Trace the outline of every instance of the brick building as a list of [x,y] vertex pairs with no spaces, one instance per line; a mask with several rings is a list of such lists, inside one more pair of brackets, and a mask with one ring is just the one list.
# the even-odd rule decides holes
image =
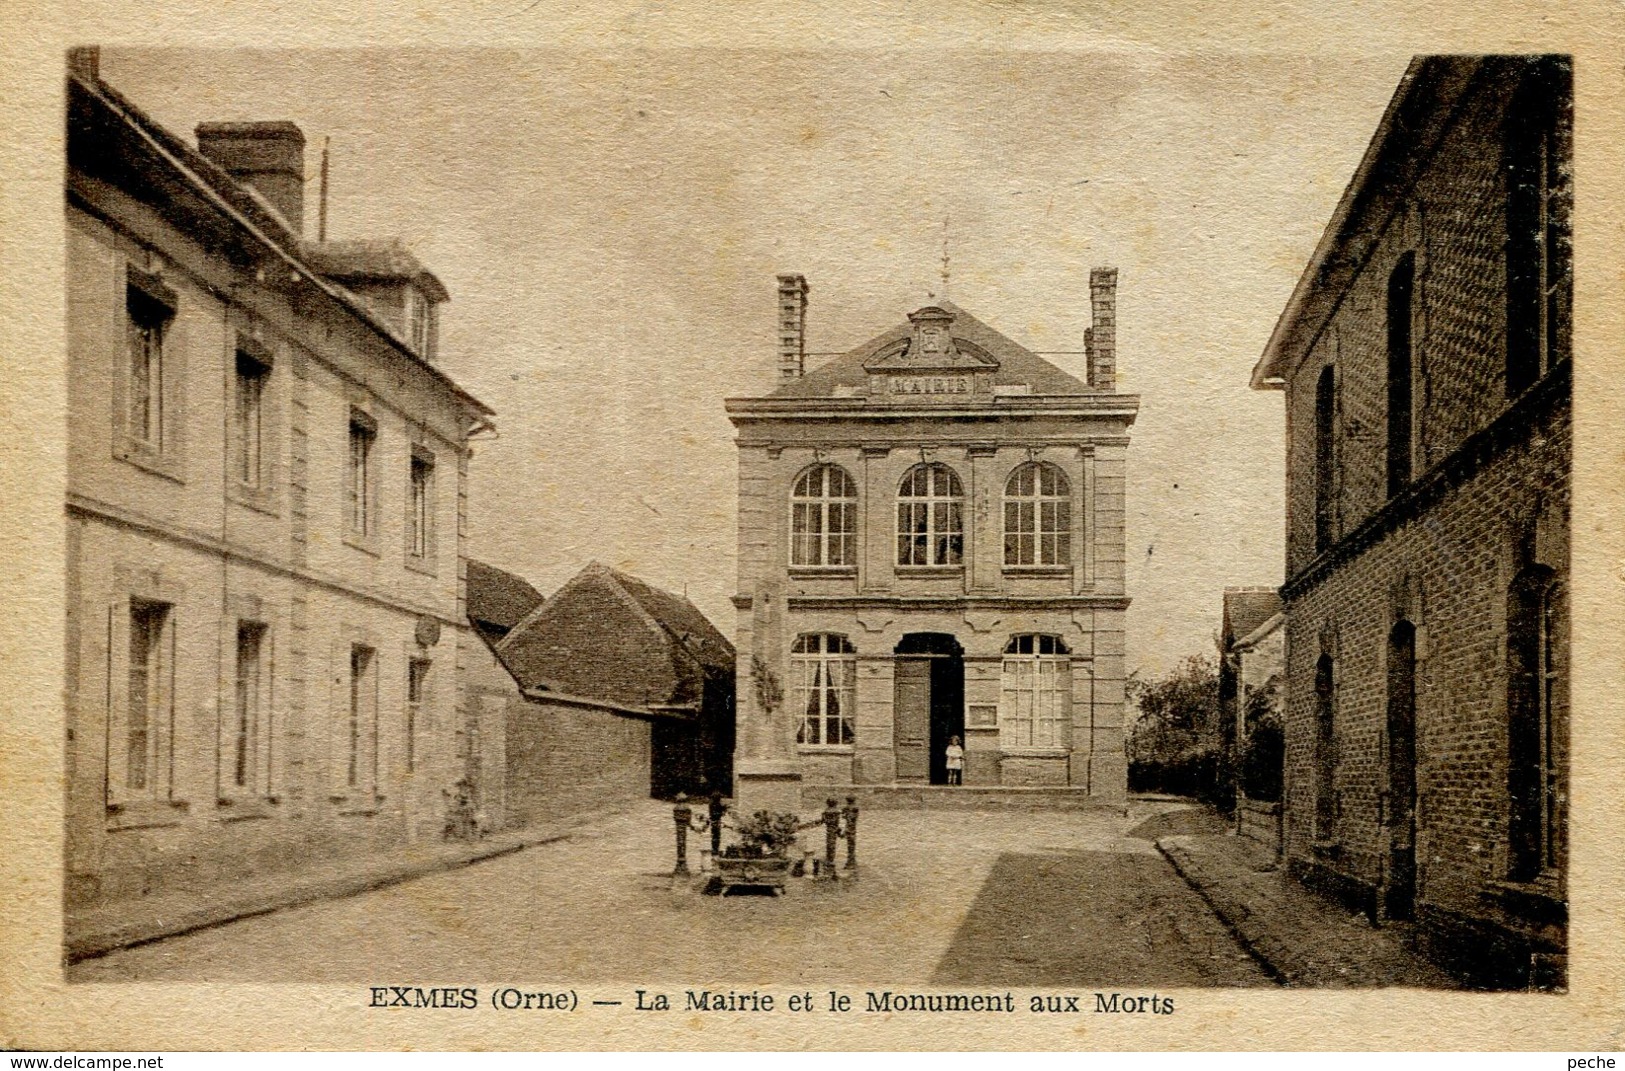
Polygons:
[[734,648],[686,598],[654,587],[634,577],[593,562],[546,600],[523,580],[480,562],[469,562],[468,611],[473,626],[464,685],[479,740],[480,767],[471,773],[478,786],[479,806],[487,825],[517,827],[570,813],[685,792],[691,795],[730,786],[733,742]]
[[1238,829],[1274,850],[1280,849],[1280,784],[1283,772],[1282,757],[1278,748],[1285,656],[1285,617],[1277,588],[1241,587],[1226,589],[1223,594],[1220,637],[1221,655],[1219,670],[1219,744],[1227,758],[1223,766],[1232,783]]
[[68,589],[67,594],[67,896],[69,909],[221,881],[442,836],[447,793],[464,762],[454,654],[463,623],[460,567],[469,438],[491,413],[435,365],[435,319],[445,288],[404,249],[387,243],[332,249],[303,238],[304,141],[291,122],[202,124],[194,146],[158,126],[99,77],[94,50],[75,50],[67,82]]
[[1293,870],[1356,898],[1380,918],[1413,918],[1438,956],[1493,986],[1552,981],[1565,948],[1570,487],[1570,72],[1557,57],[1424,57],[1413,61],[1253,374],[1253,387],[1285,391],[1288,433],[1286,853]]
[[779,387],[767,397],[728,399],[739,451],[739,735],[736,785],[745,805],[792,811],[832,786],[943,784],[949,738],[963,740],[965,786],[1041,786],[1112,799],[1124,797],[1124,471],[1128,433],[1139,399],[1115,391],[1115,269],[1091,273],[1093,325],[1086,337],[1086,383],[945,301],[916,310],[903,322],[816,369],[805,369],[806,280],[796,275],[779,276]]

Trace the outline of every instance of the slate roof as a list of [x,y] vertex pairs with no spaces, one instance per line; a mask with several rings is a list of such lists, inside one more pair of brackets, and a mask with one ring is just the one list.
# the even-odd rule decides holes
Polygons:
[[545,597],[527,581],[518,576],[482,562],[467,559],[466,602],[467,616],[477,625],[490,627],[497,636],[505,634],[543,603]]
[[[935,305],[955,316],[948,333],[957,340],[962,339],[988,352],[1001,365],[993,378],[994,387],[1027,385],[1032,395],[1064,396],[1096,393],[1082,381],[1004,335],[952,303],[944,300]],[[906,320],[842,355],[783,384],[769,396],[776,398],[818,398],[836,396],[837,385],[859,390],[867,389],[868,375],[864,367],[877,353],[899,341],[913,336],[914,326]]]
[[449,296],[443,285],[402,243],[394,239],[359,239],[336,241],[303,243],[302,251],[307,262],[324,276],[340,281],[402,280],[416,282],[433,301],[447,301]]
[[1227,588],[1223,597],[1223,639],[1227,648],[1250,635],[1282,611],[1283,605],[1277,588]]
[[[76,172],[139,191],[164,211],[195,213],[181,220],[182,227],[195,226],[205,213],[223,214],[232,240],[257,254],[274,250],[270,263],[280,260],[312,278],[316,288],[452,391],[464,403],[488,416],[494,412],[418,353],[341,282],[325,274],[308,256],[316,243],[304,242],[259,192],[233,178],[191,144],[163,127],[96,74],[70,66],[68,77],[68,157],[70,182]],[[418,264],[425,286],[444,287]],[[186,191],[183,197],[170,197],[171,186]]]

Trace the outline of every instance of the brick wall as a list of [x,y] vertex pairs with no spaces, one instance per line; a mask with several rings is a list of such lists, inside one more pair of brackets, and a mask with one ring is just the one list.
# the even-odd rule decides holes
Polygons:
[[[1388,722],[1389,636],[1400,620],[1416,626],[1416,914],[1426,938],[1491,982],[1521,985],[1532,951],[1562,951],[1565,879],[1561,873],[1541,877],[1538,890],[1508,890],[1508,606],[1513,579],[1528,565],[1544,565],[1566,582],[1569,553],[1571,427],[1568,368],[1560,364],[1538,387],[1509,402],[1506,387],[1506,185],[1501,171],[1505,113],[1515,80],[1495,76],[1502,61],[1490,61],[1473,75],[1435,140],[1402,141],[1427,125],[1393,133],[1388,148],[1414,154],[1420,164],[1374,168],[1355,198],[1344,241],[1365,258],[1336,297],[1336,310],[1287,379],[1288,502],[1285,852],[1295,870],[1318,876],[1376,908],[1391,877],[1393,828]],[[1413,488],[1390,501],[1387,476],[1387,284],[1395,265],[1407,252],[1416,258],[1413,316]],[[1315,382],[1329,365],[1336,377],[1333,545],[1322,554],[1315,546]],[[1316,840],[1316,664],[1324,654],[1334,660],[1335,820],[1332,835]],[[1561,798],[1567,798],[1567,636],[1557,636],[1554,702]],[[1415,177],[1405,189],[1392,188],[1394,174]]]
[[[1551,934],[1485,898],[1506,875],[1507,787],[1507,618],[1509,590],[1518,571],[1533,560],[1565,574],[1568,560],[1570,425],[1566,403],[1537,422],[1528,441],[1292,602],[1288,621],[1287,768],[1287,849],[1289,857],[1327,867],[1373,889],[1382,882],[1387,831],[1378,824],[1379,795],[1387,788],[1386,749],[1387,639],[1401,616],[1417,625],[1418,904],[1508,927],[1536,938]],[[1336,848],[1315,850],[1310,832],[1314,809],[1315,665],[1324,650],[1335,660]],[[1566,731],[1566,685],[1558,690],[1557,714]],[[1568,666],[1559,662],[1562,683]]]
[[506,799],[508,826],[517,827],[594,809],[621,807],[650,797],[650,724],[646,721],[597,710],[572,707],[563,704],[515,699],[508,706]]

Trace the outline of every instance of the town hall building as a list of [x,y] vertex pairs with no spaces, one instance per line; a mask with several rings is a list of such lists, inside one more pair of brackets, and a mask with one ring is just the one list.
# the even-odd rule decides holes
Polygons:
[[1117,392],[1115,381],[1115,269],[1090,274],[1092,326],[1085,334],[1085,382],[944,300],[911,312],[903,322],[818,368],[805,368],[808,283],[801,275],[779,275],[778,387],[769,396],[727,400],[739,447],[739,554],[736,791],[740,808],[789,810],[853,786],[945,786],[950,740],[963,743],[963,786],[1046,787],[1114,801],[1125,796],[1124,715],[1124,467],[1138,397]]

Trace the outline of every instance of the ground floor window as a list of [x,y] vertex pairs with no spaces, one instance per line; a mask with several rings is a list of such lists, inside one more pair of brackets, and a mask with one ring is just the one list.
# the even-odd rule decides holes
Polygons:
[[238,794],[247,795],[266,790],[270,745],[269,674],[267,665],[269,644],[267,626],[261,622],[240,621],[237,628],[235,685],[228,732],[226,769],[229,775],[229,787]]
[[1528,881],[1562,867],[1562,751],[1566,689],[1562,671],[1564,615],[1560,587],[1552,570],[1535,566],[1521,574],[1510,591],[1508,625],[1508,877],[1515,881]]
[[852,713],[855,703],[856,659],[855,648],[845,636],[838,634],[811,633],[798,635],[792,648],[792,701],[802,717],[797,735],[798,743],[808,745],[848,745],[853,742]]
[[1314,800],[1314,837],[1321,842],[1331,841],[1335,835],[1337,812],[1337,799],[1335,793],[1335,775],[1337,763],[1335,731],[1335,695],[1334,666],[1331,658],[1323,655],[1317,662],[1315,675]]
[[406,769],[411,772],[416,770],[418,763],[417,738],[423,727],[424,706],[427,693],[431,661],[423,659],[414,659],[409,662],[407,685],[407,699],[405,733],[405,749]]
[[132,795],[154,795],[164,779],[163,743],[167,732],[171,689],[168,631],[170,612],[169,604],[131,599],[128,618],[128,657],[123,739],[122,788]]
[[343,730],[343,757],[344,787],[347,791],[370,790],[376,785],[377,680],[376,671],[377,652],[369,646],[357,644],[351,646],[348,703]]
[[1006,647],[1002,666],[999,717],[1001,749],[1012,750],[1036,748],[1057,749],[1067,748],[1071,683],[1069,651],[1058,636],[1039,634],[1014,635]]

